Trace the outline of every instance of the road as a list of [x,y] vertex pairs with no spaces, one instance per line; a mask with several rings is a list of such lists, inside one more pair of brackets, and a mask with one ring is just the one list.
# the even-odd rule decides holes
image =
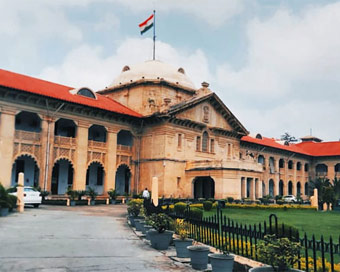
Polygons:
[[57,272],[70,271],[148,271],[152,272],[165,271],[193,271],[187,266],[174,262],[159,251],[153,249],[137,237],[126,222],[126,206],[120,205],[76,206],[77,207],[49,206],[42,206],[38,209],[26,208],[24,214],[14,213],[6,217],[0,217],[0,272],[13,271],[53,271]]

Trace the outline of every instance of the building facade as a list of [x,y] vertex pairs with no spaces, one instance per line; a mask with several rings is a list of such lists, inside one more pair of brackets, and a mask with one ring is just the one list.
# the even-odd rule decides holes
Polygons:
[[257,135],[252,136],[214,92],[210,91],[208,83],[203,82],[201,88],[196,89],[182,68],[175,68],[159,61],[148,61],[141,64],[124,67],[120,75],[106,89],[95,92],[85,87],[77,89],[6,71],[0,69],[0,182],[7,187],[16,185],[18,172],[24,172],[26,186],[39,186],[53,195],[64,195],[68,187],[78,190],[84,190],[89,187],[95,188],[98,193],[104,195],[113,187],[121,195],[141,192],[145,187],[151,188],[152,177],[159,177],[159,195],[167,197],[223,198],[227,197],[256,199],[266,195],[300,195],[305,198],[308,193],[308,181],[317,177],[333,178],[340,175],[340,142],[322,142],[314,137],[305,137],[299,144],[290,144]]

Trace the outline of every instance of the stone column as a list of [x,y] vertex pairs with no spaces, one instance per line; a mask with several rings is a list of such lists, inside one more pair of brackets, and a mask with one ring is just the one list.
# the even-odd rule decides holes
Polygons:
[[274,197],[279,194],[279,184],[280,178],[278,173],[276,173],[274,179]]
[[241,177],[241,198],[245,198],[246,196],[246,189],[247,191],[246,187],[247,189],[246,181],[245,177]]
[[251,200],[255,200],[256,199],[255,196],[255,179],[253,178],[249,179],[251,180],[250,183],[251,184],[250,189],[250,198]]
[[106,160],[105,164],[106,172],[104,186],[104,194],[109,190],[113,188],[114,190],[115,186],[116,165],[117,151],[117,131],[113,129],[109,128],[107,134],[107,149]]
[[79,122],[77,128],[76,151],[75,155],[74,168],[74,172],[73,189],[76,190],[85,190],[86,188],[86,180],[87,164],[87,160],[88,138],[88,130],[89,126],[88,124],[83,122]]
[[327,178],[328,177],[330,181],[331,182],[333,183],[333,180],[335,176],[335,164],[333,163],[328,163],[326,164],[328,168]]
[[[48,154],[46,154],[48,165],[45,171],[47,171],[46,176],[48,176],[43,178],[46,178],[46,190],[50,192],[51,192],[52,174],[53,169],[54,165],[54,160],[55,158],[53,157],[54,151],[54,141],[55,123],[55,119],[53,118],[47,118],[46,121],[49,122],[49,136],[50,134],[49,143],[49,149]],[[46,140],[46,142],[46,153],[48,149],[47,142]],[[47,138],[47,133],[46,136]]]
[[53,167],[53,165],[51,166],[49,161],[51,156],[52,156],[53,152],[51,152],[51,147],[48,151],[48,145],[51,145],[51,138],[53,138],[54,134],[54,125],[52,122],[51,118],[47,116],[43,116],[42,118],[41,127],[41,134],[40,138],[41,142],[41,156],[39,168],[39,185],[43,190],[47,190],[48,182],[48,172],[50,167],[54,168]]
[[15,133],[15,111],[8,109],[1,109],[0,133],[0,163],[1,167],[0,176],[0,180],[5,187],[11,187],[11,179],[13,160],[14,137]]

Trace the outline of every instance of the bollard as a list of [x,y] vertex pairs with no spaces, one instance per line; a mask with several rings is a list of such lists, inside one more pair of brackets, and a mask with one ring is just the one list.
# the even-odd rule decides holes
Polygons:
[[24,178],[24,173],[20,172],[18,176],[17,196],[17,211],[21,213],[24,212]]
[[67,206],[70,206],[70,200],[71,199],[67,198],[67,203],[66,201]]
[[90,204],[91,199],[90,198],[86,199],[88,200],[88,204],[90,207],[91,203]]
[[106,201],[106,205],[109,205],[109,198],[107,198]]
[[125,198],[123,196],[122,200],[122,204],[125,204]]

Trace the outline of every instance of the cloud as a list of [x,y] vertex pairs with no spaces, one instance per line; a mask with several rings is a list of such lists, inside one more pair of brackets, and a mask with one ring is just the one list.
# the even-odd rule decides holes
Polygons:
[[[104,51],[102,47],[97,46],[93,47],[89,45],[83,45],[76,48],[69,53],[64,59],[60,65],[46,67],[37,77],[59,83],[76,87],[86,86],[97,90],[102,89],[111,84],[112,82],[121,72],[122,67],[141,62],[152,58],[152,40],[148,38],[144,39],[140,39],[128,38],[122,42],[113,55],[109,56],[104,55]],[[157,59],[179,67],[185,64],[184,68],[189,77],[198,85],[204,80],[209,80],[211,77],[208,70],[208,62],[206,57],[200,49],[190,53],[178,50],[167,44],[159,41],[156,46],[157,50],[156,53]]]
[[210,0],[208,4],[206,0],[197,0],[193,1],[189,0],[160,0],[156,1],[142,0],[132,0],[128,1],[124,0],[113,0],[113,2],[118,2],[123,5],[127,6],[130,9],[137,12],[144,11],[149,11],[155,9],[162,12],[167,12],[176,15],[177,12],[182,12],[196,16],[196,17],[205,21],[212,26],[216,27],[221,25],[228,20],[242,12],[244,8],[245,2],[244,0]]
[[276,11],[273,16],[262,19],[255,18],[247,24],[247,62],[241,69],[236,69],[227,63],[218,66],[216,70],[217,86],[230,91],[222,94],[223,98],[232,102],[238,107],[238,111],[246,126],[268,132],[270,136],[278,136],[289,129],[298,137],[307,134],[310,128],[321,136],[329,139],[331,134],[338,139],[340,134],[340,128],[334,127],[340,113],[340,108],[336,105],[340,98],[339,88],[340,84],[340,38],[338,31],[340,24],[340,2],[323,6],[312,6],[304,10],[299,14],[294,14],[289,10],[281,8]]

